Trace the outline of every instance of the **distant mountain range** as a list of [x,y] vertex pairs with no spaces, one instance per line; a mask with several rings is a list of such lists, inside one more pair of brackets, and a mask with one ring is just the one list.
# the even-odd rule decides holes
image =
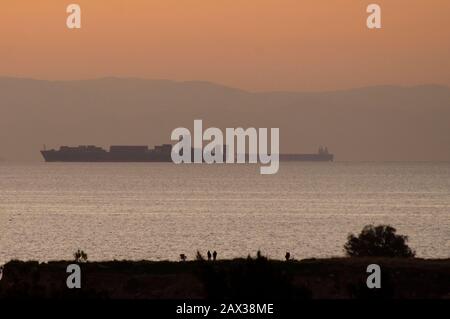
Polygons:
[[204,125],[220,127],[280,127],[281,152],[315,152],[320,145],[327,146],[336,156],[336,160],[353,161],[450,161],[450,89],[444,86],[428,85],[411,87],[381,86],[329,92],[250,92],[206,82],[179,82],[164,80],[147,80],[128,78],[105,78],[93,80],[69,81],[48,81],[0,77],[0,157],[10,160],[40,160],[39,150],[46,144],[48,148],[63,145],[93,144],[103,146],[114,144],[153,145],[170,141],[170,134],[173,129],[180,126],[191,128],[195,119],[203,119]]

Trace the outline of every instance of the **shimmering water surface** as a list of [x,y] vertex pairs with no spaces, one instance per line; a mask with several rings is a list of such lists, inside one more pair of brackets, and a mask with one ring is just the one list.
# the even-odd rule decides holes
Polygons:
[[389,223],[396,227],[399,233],[409,235],[411,245],[421,257],[450,257],[450,163],[281,163],[279,174],[268,176],[261,176],[257,165],[176,165],[167,163],[109,164],[0,163],[0,263],[13,258],[47,260],[71,258],[74,251],[80,248],[87,252],[90,260],[119,259],[177,259],[181,252],[193,259],[196,251],[217,250],[220,257],[236,257],[254,253],[259,249],[273,258],[282,259],[287,250],[297,259],[312,257],[341,256],[348,233],[360,231],[364,225],[372,223]]

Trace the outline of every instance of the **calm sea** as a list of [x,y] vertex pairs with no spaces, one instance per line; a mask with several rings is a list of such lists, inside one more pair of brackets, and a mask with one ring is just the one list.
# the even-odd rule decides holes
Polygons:
[[176,165],[167,163],[119,164],[106,164],[0,163],[0,263],[14,258],[44,260],[69,259],[78,247],[87,252],[90,260],[119,259],[165,259],[176,260],[182,252],[193,259],[198,248],[204,255],[207,250],[217,250],[219,257],[233,257],[253,255],[259,250],[273,258],[282,259],[287,250],[295,258],[342,256],[347,235],[352,232],[359,232],[365,224],[389,223],[410,237],[410,244],[417,252],[419,257],[435,258],[450,257],[450,163],[281,163],[279,174],[268,176],[259,175],[259,165]]

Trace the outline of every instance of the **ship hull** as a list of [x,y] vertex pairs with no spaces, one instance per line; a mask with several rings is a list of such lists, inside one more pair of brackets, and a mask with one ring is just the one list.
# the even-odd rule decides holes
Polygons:
[[[134,153],[136,154],[124,153],[113,153],[105,151],[103,152],[64,152],[51,150],[49,151],[41,151],[42,156],[46,162],[172,162],[170,154]],[[334,158],[333,154],[280,154],[280,161],[287,162],[332,162]]]
[[163,154],[159,155],[151,154],[113,154],[108,152],[100,153],[93,153],[91,154],[85,153],[50,151],[41,151],[42,156],[46,162],[172,162],[170,155]]
[[304,161],[323,162],[331,162],[335,159],[333,154],[281,154],[280,157],[280,161],[286,161],[284,162],[295,161]]

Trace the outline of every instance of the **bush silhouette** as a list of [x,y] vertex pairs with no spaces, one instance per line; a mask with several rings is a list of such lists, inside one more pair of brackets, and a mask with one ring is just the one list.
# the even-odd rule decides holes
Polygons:
[[345,250],[348,256],[355,257],[415,257],[415,252],[407,245],[408,237],[406,236],[396,234],[396,229],[388,225],[380,225],[376,226],[370,225],[366,225],[357,237],[351,233],[348,237],[348,240],[344,247]]
[[203,256],[202,255],[198,249],[196,255],[196,260],[199,261],[203,261],[205,260]]
[[76,262],[86,262],[88,258],[87,254],[82,250],[78,249],[74,254],[74,258]]
[[259,250],[258,249],[256,256],[256,260],[268,260],[268,258],[262,254],[263,253]]

